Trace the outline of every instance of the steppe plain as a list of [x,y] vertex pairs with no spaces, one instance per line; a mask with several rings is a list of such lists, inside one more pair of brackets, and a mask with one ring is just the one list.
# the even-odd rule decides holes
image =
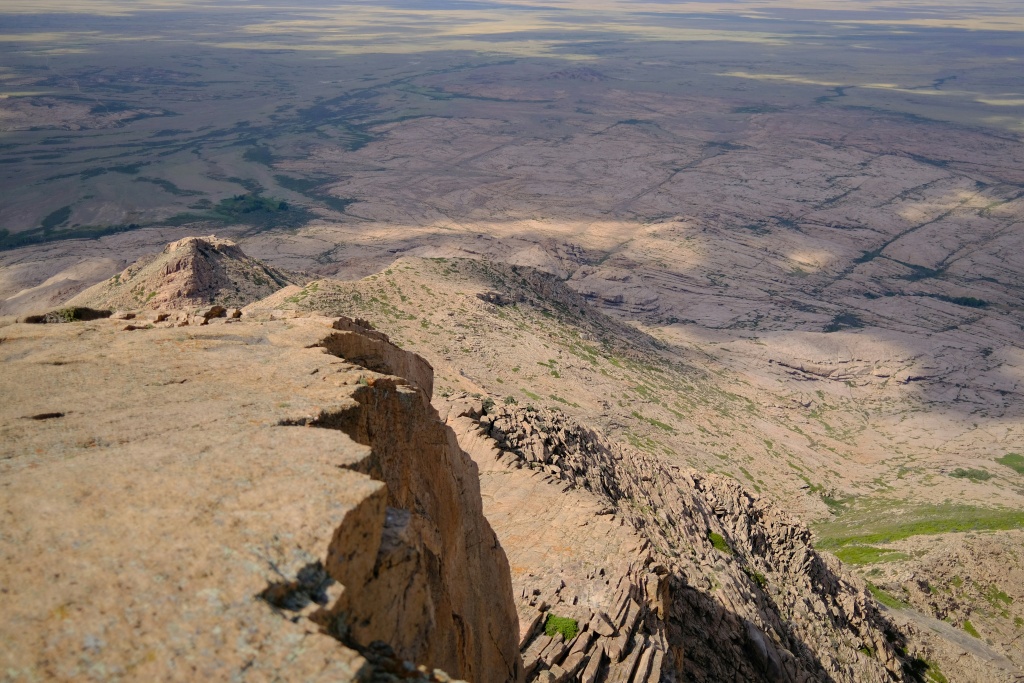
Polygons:
[[[439,393],[466,391],[562,410],[638,447],[693,467],[727,474],[784,504],[815,527],[819,545],[861,570],[895,610],[947,620],[1024,666],[1024,572],[1020,555],[1024,474],[1022,274],[1024,270],[1024,18],[1012,2],[916,4],[605,3],[584,13],[571,3],[388,3],[245,8],[207,3],[49,3],[5,2],[0,21],[0,315],[44,311],[178,237],[217,231],[274,266],[332,280],[282,292],[280,304],[364,317],[436,366]],[[498,306],[475,296],[491,289],[509,299]]]

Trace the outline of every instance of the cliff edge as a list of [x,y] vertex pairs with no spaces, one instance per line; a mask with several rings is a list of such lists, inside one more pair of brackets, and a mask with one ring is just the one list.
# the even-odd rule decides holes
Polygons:
[[[505,554],[482,512],[477,470],[430,404],[430,365],[350,322],[317,317],[267,322],[216,319],[206,326],[178,327],[155,316],[132,323],[108,319],[57,325],[8,324],[0,328],[1,390],[6,399],[0,407],[0,501],[4,531],[0,536],[0,579],[5,615],[0,626],[2,680],[448,680],[447,675],[483,682],[521,680],[516,614]],[[407,377],[380,372],[406,370]]]

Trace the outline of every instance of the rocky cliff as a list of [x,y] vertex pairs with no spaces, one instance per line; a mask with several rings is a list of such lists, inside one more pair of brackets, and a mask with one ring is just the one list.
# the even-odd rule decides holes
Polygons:
[[869,681],[912,680],[926,665],[904,657],[906,642],[865,589],[843,571],[839,563],[813,551],[809,530],[769,501],[745,490],[732,479],[664,464],[650,455],[614,443],[557,411],[488,406],[465,399],[447,408],[448,419],[482,469],[503,471],[498,487],[484,485],[485,509],[515,564],[521,539],[500,522],[501,498],[515,497],[513,483],[524,471],[533,489],[554,488],[559,494],[588,497],[593,507],[575,504],[561,523],[571,526],[609,526],[614,534],[632,533],[638,540],[619,557],[594,568],[564,563],[538,563],[533,571],[514,578],[522,623],[545,621],[549,614],[573,616],[583,627],[573,641],[556,644],[537,631],[523,633],[524,664],[531,680],[636,681]]
[[0,578],[5,617],[0,624],[0,660],[3,680],[449,680],[448,674],[472,681],[520,680],[516,618],[506,556],[482,513],[477,471],[429,403],[430,366],[351,322],[317,318],[261,322],[219,318],[204,326],[179,327],[157,315],[142,316],[131,323],[107,319],[56,325],[5,324],[0,330],[2,404]]

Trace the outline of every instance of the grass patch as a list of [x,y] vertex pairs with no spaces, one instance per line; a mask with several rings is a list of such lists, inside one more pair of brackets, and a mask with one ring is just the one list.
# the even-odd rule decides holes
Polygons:
[[963,630],[972,636],[979,639],[981,638],[981,635],[969,620],[965,620],[963,624]]
[[709,531],[708,538],[715,549],[727,554],[733,554],[733,552],[723,536],[714,532]]
[[948,679],[941,672],[937,664],[931,661],[919,658],[916,658],[911,665],[914,671],[919,674],[923,674],[926,680],[932,683],[949,683]]
[[958,468],[951,472],[949,476],[953,478],[963,479],[967,479],[974,482],[988,481],[992,476],[987,470],[971,468],[970,469]]
[[557,616],[553,613],[549,613],[545,623],[545,634],[550,637],[553,637],[560,632],[566,642],[570,641],[575,638],[579,631],[579,625],[577,620],[566,617],[561,617]]
[[1006,466],[1014,470],[1020,474],[1024,474],[1024,455],[1017,453],[1007,453],[1006,455],[995,460],[998,463]]
[[953,504],[925,505],[907,507],[897,501],[877,501],[858,510],[847,512],[835,520],[814,526],[819,539],[816,545],[821,548],[835,550],[847,545],[876,545],[890,543],[914,536],[957,532],[1007,530],[1024,528],[1024,511],[994,508],[984,508]]
[[1013,598],[1003,591],[996,585],[992,585],[985,591],[985,599],[993,606],[999,608],[999,603],[1003,603],[1005,605],[1009,605],[1013,603]]
[[670,432],[675,432],[675,428],[670,425],[652,418],[645,417],[637,411],[633,411],[632,416],[649,424],[665,431]]
[[836,550],[835,554],[844,563],[855,565],[862,565],[901,560],[908,557],[905,553],[863,545],[847,545]]
[[882,604],[893,609],[904,609],[910,606],[886,591],[869,582],[868,581],[867,586],[869,591],[876,600]]

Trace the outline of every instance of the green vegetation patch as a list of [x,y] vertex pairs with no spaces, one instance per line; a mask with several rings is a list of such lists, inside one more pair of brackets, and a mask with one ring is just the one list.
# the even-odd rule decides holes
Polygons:
[[949,683],[947,678],[941,672],[937,664],[931,661],[917,657],[911,663],[912,670],[918,675],[918,680],[922,674],[926,680],[935,683]]
[[43,315],[26,316],[22,321],[31,324],[42,324],[69,323],[83,321],[88,321],[107,318],[112,315],[112,311],[108,310],[98,310],[85,307],[68,307],[52,311]]
[[835,554],[844,563],[855,565],[862,565],[902,560],[908,557],[905,553],[864,545],[849,545],[838,549]]
[[969,620],[965,620],[963,624],[963,630],[972,636],[980,639],[981,635]]
[[958,468],[951,472],[949,476],[954,478],[967,479],[974,482],[986,481],[992,477],[991,473],[985,470],[972,468],[968,469]]
[[1005,605],[1009,605],[1013,603],[1013,598],[997,586],[993,584],[985,591],[985,599],[993,606],[999,608],[1001,603]]
[[132,223],[128,224],[101,226],[82,226],[66,229],[52,230],[41,227],[12,234],[4,229],[0,229],[0,251],[3,251],[34,244],[39,244],[68,239],[95,239],[108,235],[134,230],[142,226]]
[[763,589],[767,588],[767,577],[762,573],[744,567],[743,571],[753,582]]
[[283,175],[275,175],[274,179],[281,187],[304,195],[314,201],[322,203],[332,210],[344,213],[351,204],[355,203],[355,199],[350,198],[336,197],[332,195],[325,189],[321,189],[329,179],[325,178],[315,179],[299,178]]
[[670,425],[652,418],[644,416],[637,411],[633,411],[632,416],[662,430],[669,432],[675,432],[675,428]]
[[67,222],[71,216],[72,210],[72,206],[65,206],[52,212],[42,219],[40,226],[43,231],[48,231],[58,226]]
[[554,637],[558,633],[562,634],[563,638],[567,642],[575,638],[579,631],[579,625],[577,620],[570,618],[557,616],[553,613],[549,613],[545,623],[545,634],[550,637]]
[[287,202],[263,196],[257,193],[247,193],[233,196],[220,201],[214,209],[215,213],[229,219],[237,219],[249,214],[269,213],[269,214],[288,211],[290,207]]
[[723,536],[717,533],[709,531],[708,536],[709,541],[710,541],[715,549],[727,554],[733,554],[732,550]]
[[1006,455],[995,460],[998,463],[1006,466],[1014,470],[1020,474],[1024,474],[1024,455],[1017,453],[1007,453]]
[[903,609],[910,606],[893,595],[869,582],[868,581],[867,586],[869,591],[876,600],[882,604],[893,609]]
[[[211,209],[200,213],[182,213],[162,223],[169,225],[177,225],[206,220],[213,220],[228,224],[251,224],[260,229],[272,228],[286,228],[299,227],[315,217],[309,210],[303,207],[293,207],[287,202],[277,198],[263,196],[257,187],[246,194],[239,194],[222,200]],[[244,179],[232,179],[241,183]]]
[[914,536],[973,531],[988,531],[1018,529],[1024,528],[1024,510],[1014,510],[1002,508],[985,508],[953,504],[906,506],[897,501],[884,500],[862,503],[859,509],[852,510],[831,521],[815,526],[818,547],[834,551],[848,545],[868,546],[891,543]]

